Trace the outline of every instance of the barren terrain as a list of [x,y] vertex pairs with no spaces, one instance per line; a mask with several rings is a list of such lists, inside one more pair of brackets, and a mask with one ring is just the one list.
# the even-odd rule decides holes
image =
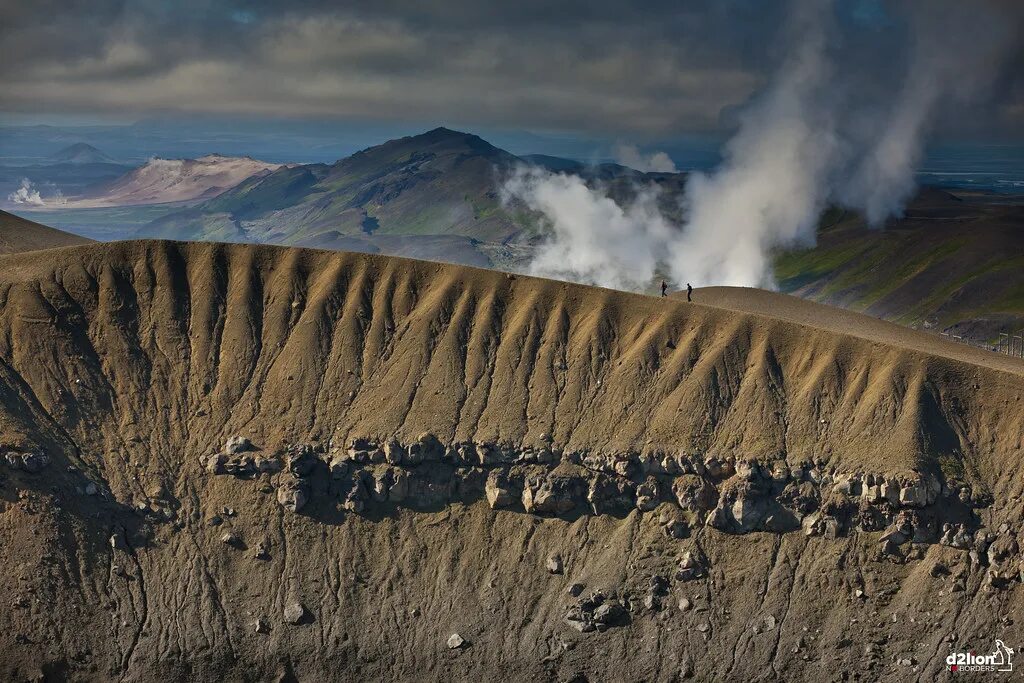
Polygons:
[[9,601],[0,630],[0,678],[96,680],[575,680],[943,680],[950,650],[989,652],[998,637],[1012,647],[1022,640],[1021,538],[1024,363],[829,307],[757,292],[696,290],[693,304],[482,270],[398,258],[262,246],[140,241],[0,256],[0,543],[7,561],[0,588]]
[[92,240],[48,227],[0,210],[0,255],[21,252],[92,243]]

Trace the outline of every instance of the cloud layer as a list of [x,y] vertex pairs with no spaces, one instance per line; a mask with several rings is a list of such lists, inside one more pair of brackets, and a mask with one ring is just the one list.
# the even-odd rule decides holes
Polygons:
[[[716,129],[734,124],[734,109],[763,84],[779,58],[768,39],[786,19],[786,0],[697,0],[685,3],[655,0],[640,7],[613,0],[481,3],[468,0],[386,0],[339,3],[305,0],[290,3],[194,0],[170,3],[147,0],[41,0],[35,3],[3,3],[0,15],[0,110],[29,113],[114,113],[125,117],[168,112],[436,121],[450,124],[600,131],[639,141],[685,131]],[[898,60],[901,49],[900,16],[878,0],[849,0],[841,20],[851,29],[841,49],[852,59]],[[1024,91],[1020,68],[1001,77],[995,103],[980,110],[951,112],[952,124],[988,128],[1020,122]]]

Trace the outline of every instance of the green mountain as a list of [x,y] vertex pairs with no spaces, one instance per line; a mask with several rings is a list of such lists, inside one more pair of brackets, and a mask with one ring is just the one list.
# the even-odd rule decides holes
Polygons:
[[512,267],[528,259],[530,244],[539,239],[538,218],[523,206],[502,204],[500,184],[517,166],[527,164],[580,175],[593,183],[600,183],[615,200],[628,201],[640,183],[656,182],[667,188],[665,211],[679,210],[673,198],[682,187],[683,174],[647,174],[614,164],[588,166],[574,161],[543,156],[517,157],[470,134],[439,128],[423,134],[399,139],[364,150],[331,165],[315,164],[285,168],[253,177],[217,197],[157,219],[145,226],[136,236],[180,239],[272,243],[402,255],[483,266]]
[[435,235],[449,235],[494,242],[508,241],[522,231],[525,225],[502,209],[498,189],[498,174],[509,171],[521,160],[475,136],[439,128],[420,135],[396,140],[359,152],[332,165],[311,165],[286,168],[249,180],[214,199],[152,223],[143,232],[146,236],[329,245],[332,236]]
[[977,193],[952,193],[934,188],[923,188],[898,220],[892,220],[882,229],[870,229],[859,215],[834,209],[825,215],[815,248],[779,253],[775,260],[776,280],[782,291],[919,328],[951,332],[978,343],[996,344],[1000,332],[1020,334],[1024,326],[1024,207],[1018,198],[1005,198]]

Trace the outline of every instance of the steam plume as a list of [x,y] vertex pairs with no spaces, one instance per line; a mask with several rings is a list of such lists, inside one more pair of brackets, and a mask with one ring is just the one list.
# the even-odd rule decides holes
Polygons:
[[722,166],[712,175],[694,174],[688,182],[686,196],[688,219],[686,229],[669,245],[669,267],[672,278],[678,282],[748,286],[770,286],[769,254],[774,247],[812,241],[817,218],[828,199],[828,186],[821,181],[835,162],[838,149],[831,111],[818,105],[831,72],[826,56],[826,4],[813,1],[796,5],[792,33],[800,38],[771,87],[743,113],[738,133],[727,145]]
[[547,219],[550,236],[530,264],[530,272],[538,276],[577,281],[616,289],[639,290],[648,285],[654,276],[663,247],[678,232],[661,214],[656,205],[656,193],[652,190],[642,191],[633,203],[624,208],[598,191],[592,190],[578,176],[552,173],[536,168],[521,168],[505,183],[505,199],[518,198]]
[[[937,106],[950,100],[965,101],[981,93],[993,79],[1015,36],[1006,28],[1015,25],[1021,6],[999,0],[965,3],[954,0],[907,1],[893,5],[905,21],[909,50],[900,86],[889,88],[887,76],[894,66],[881,59],[868,74],[852,61],[837,59],[831,46],[844,43],[835,9],[841,4],[810,0],[794,0],[785,37],[789,52],[769,85],[748,104],[740,118],[738,131],[725,147],[722,165],[711,174],[692,174],[683,201],[685,224],[672,226],[656,209],[656,189],[639,188],[635,202],[622,208],[578,179],[541,171],[520,171],[506,186],[505,191],[546,216],[551,234],[530,266],[534,273],[614,287],[644,289],[658,272],[667,272],[677,284],[773,286],[771,256],[774,249],[813,244],[819,216],[831,202],[861,211],[871,225],[881,225],[890,216],[898,215],[915,188],[914,177]],[[667,168],[666,159],[644,158],[635,147],[623,146],[617,154],[624,164],[644,169]]]
[[644,172],[658,172],[673,173],[677,172],[677,167],[667,153],[660,151],[645,155],[634,145],[620,144],[614,148],[616,163]]
[[44,205],[44,201],[41,196],[40,193],[29,179],[23,178],[18,189],[8,195],[7,200],[14,204],[29,206],[36,206],[40,207]]

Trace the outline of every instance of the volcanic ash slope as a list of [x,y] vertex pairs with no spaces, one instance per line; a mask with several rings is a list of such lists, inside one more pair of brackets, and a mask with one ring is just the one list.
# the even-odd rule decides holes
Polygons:
[[745,311],[732,292],[730,310],[473,269],[385,257],[239,245],[127,242],[0,257],[0,543],[8,563],[0,584],[11,605],[0,613],[0,677],[11,681],[42,676],[80,680],[476,680],[497,674],[511,680],[941,680],[950,650],[989,652],[997,637],[1011,646],[1021,641],[1021,438],[1024,433],[1024,364],[855,316],[815,325],[814,308],[775,316]]
[[4,211],[0,211],[0,255],[21,252],[87,244],[92,240],[45,226]]

